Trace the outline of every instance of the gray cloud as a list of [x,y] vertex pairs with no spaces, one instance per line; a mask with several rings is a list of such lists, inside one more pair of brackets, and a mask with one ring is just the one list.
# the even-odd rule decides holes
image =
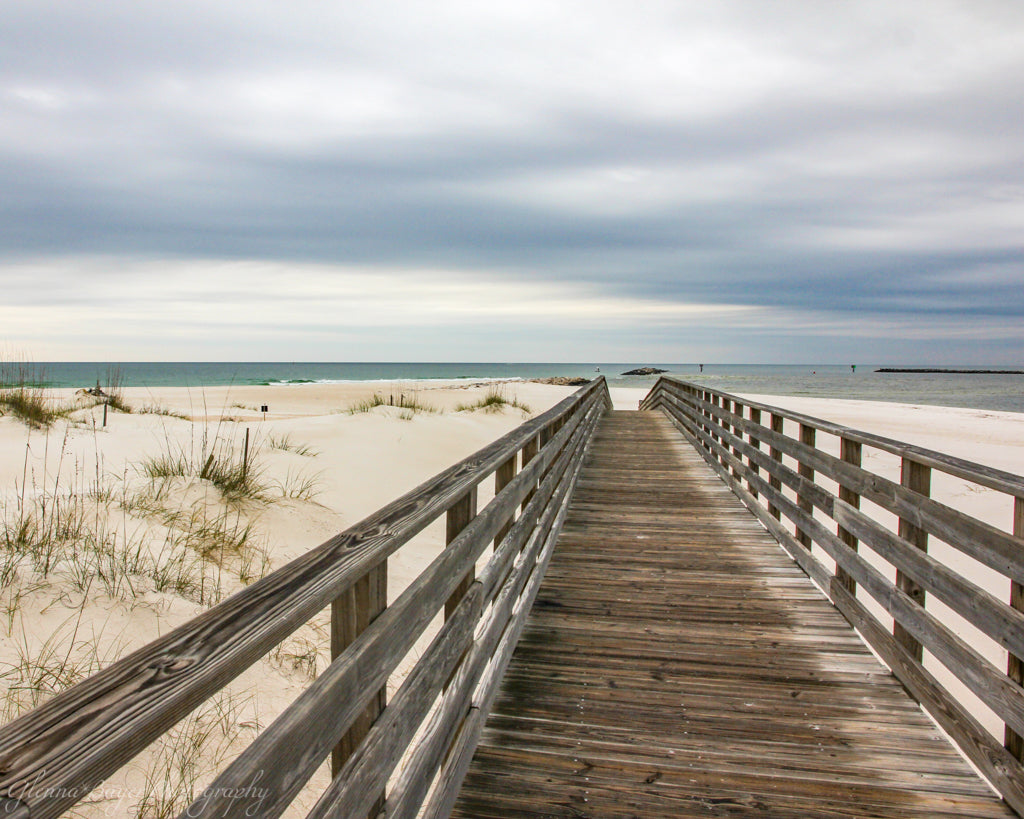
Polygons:
[[[141,275],[135,261],[257,260],[366,269],[436,278],[469,274],[498,285],[561,282],[608,299],[640,299],[655,303],[757,306],[791,318],[763,325],[780,350],[801,349],[786,335],[800,335],[797,313],[840,326],[847,316],[924,327],[940,316],[928,353],[1019,358],[1022,338],[1011,329],[979,346],[936,347],[950,326],[1024,314],[1024,9],[1012,2],[846,3],[795,2],[518,4],[505,10],[454,1],[423,6],[396,0],[363,8],[305,3],[183,3],[167,8],[127,2],[19,4],[5,12],[0,72],[0,277],[15,282],[19,267],[43,259],[72,276],[80,259],[103,258],[113,278]],[[735,335],[737,356],[748,329],[722,318],[716,332]],[[87,290],[62,303],[59,285],[47,297],[68,308],[89,302]],[[619,337],[633,347],[655,342],[636,327]],[[822,355],[846,348],[820,329]]]

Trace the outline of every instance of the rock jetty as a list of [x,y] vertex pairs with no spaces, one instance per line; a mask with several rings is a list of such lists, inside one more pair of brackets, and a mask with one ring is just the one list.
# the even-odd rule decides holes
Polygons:
[[664,373],[669,371],[653,367],[642,367],[622,373],[622,375],[639,375],[643,376],[648,375],[655,375]]

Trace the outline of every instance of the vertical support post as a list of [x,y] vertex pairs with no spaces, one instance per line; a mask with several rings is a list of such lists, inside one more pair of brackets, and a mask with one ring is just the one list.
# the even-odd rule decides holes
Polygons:
[[109,403],[104,401],[103,408],[103,418],[102,425],[104,428],[107,426],[108,412]]
[[242,466],[243,477],[247,477],[249,457],[250,441],[250,429],[247,427],[245,431],[243,450],[243,468]]
[[[930,496],[931,469],[904,456],[901,463],[901,485],[925,497]],[[900,537],[923,551],[927,551],[928,536],[927,532],[914,525],[909,521],[899,518],[898,533]],[[923,649],[920,643],[899,624],[895,622],[893,634],[896,639],[919,663],[923,661]],[[918,604],[924,608],[925,602],[925,590],[898,569],[896,576],[896,586],[907,594]]]
[[[732,412],[742,418],[745,411],[744,405],[738,402],[732,402]],[[742,457],[741,452],[735,441],[731,452],[738,462],[742,464]],[[743,436],[741,427],[734,423],[731,428],[734,436],[741,441]],[[739,478],[740,473],[738,466],[734,466],[732,470],[733,477]]]
[[550,440],[553,436],[552,429],[552,424],[548,424],[541,428],[539,435],[539,447],[542,449]]
[[[816,441],[816,428],[801,423],[799,428],[800,442],[813,448]],[[813,505],[810,499],[798,492],[797,499],[798,507],[809,515],[813,515]],[[798,467],[798,475],[813,483],[815,473],[813,469],[801,461]],[[807,549],[811,550],[811,538],[798,527],[795,527],[795,536],[799,543]]]
[[[749,411],[749,418],[752,424],[759,426],[761,425],[761,410],[756,408],[751,407]],[[759,450],[761,447],[761,441],[752,431],[748,435],[748,441],[751,446]],[[752,457],[748,457],[747,461],[750,471],[755,475],[759,475],[759,467],[754,461]],[[747,488],[754,498],[758,499],[758,492],[755,486],[748,479],[747,484]]]
[[707,395],[708,408],[706,413],[708,421],[707,431],[710,438],[709,445],[709,451],[714,452],[713,442],[717,440],[717,436],[711,427],[711,422],[714,418],[715,413],[713,407],[717,407],[717,396],[708,390]]
[[[513,480],[516,474],[517,455],[513,454],[508,460],[499,466],[495,473],[495,497]],[[507,522],[502,525],[497,534],[494,541],[495,549],[499,545],[513,525],[513,518],[510,518]]]
[[[1012,755],[1019,760],[1024,761],[1024,739],[1008,726],[1005,726],[1005,746]],[[1014,497],[1013,536],[1024,539],[1024,497]],[[1010,653],[1008,659],[1008,677],[1019,685],[1024,685],[1024,660]],[[1016,581],[1011,581],[1011,607],[1024,612],[1024,586]]]
[[[726,405],[726,400],[722,397],[715,395],[712,402],[716,409],[713,415],[713,419],[720,429],[724,423],[720,412]],[[723,441],[723,437],[721,433],[715,433],[713,436],[718,445],[715,451],[715,458],[719,463],[723,463],[723,459],[721,453],[721,448]]]
[[[844,462],[860,467],[862,463],[862,445],[842,436],[840,446],[840,457]],[[835,581],[853,596],[856,592],[856,584],[852,577],[841,567],[837,566]],[[860,494],[840,484],[839,491],[839,499],[858,509],[860,508]],[[858,548],[858,539],[842,527],[838,525],[837,534],[840,540],[856,552]]]
[[[703,414],[706,420],[704,427],[705,433],[714,441],[714,436],[707,421],[711,418],[711,411],[709,407],[704,407]],[[713,398],[712,393],[708,390],[703,391],[703,397],[705,404],[709,404],[713,402]],[[710,442],[704,442],[705,449],[709,452],[711,452],[713,448]]]
[[[720,429],[728,429],[728,425],[723,419],[721,410],[726,410],[730,403],[723,397],[720,396],[716,399],[715,403],[718,408],[715,419],[718,424]],[[725,460],[721,451],[724,445],[725,437],[721,434],[716,435],[716,439],[719,445],[718,451],[716,457],[719,462],[724,465]]]
[[[352,585],[331,604],[331,654],[333,662],[387,607],[387,561],[384,560]],[[336,776],[364,738],[386,705],[386,687],[382,687],[332,752],[332,776]],[[377,807],[369,813],[373,817],[380,811]],[[378,803],[383,806],[383,793]]]
[[[538,441],[538,437],[535,436],[525,443],[521,452],[521,469],[525,469],[528,463],[537,455],[539,450]],[[526,496],[522,503],[521,508],[524,510],[534,494],[532,489]]]
[[[446,544],[450,544],[477,514],[477,489],[475,486],[448,510],[446,522]],[[452,613],[475,579],[475,567],[470,569],[445,603],[445,620],[449,619]]]
[[[784,434],[784,416],[776,413],[771,413],[770,418],[770,422],[772,431],[780,435]],[[769,484],[776,491],[781,492],[781,478],[776,473],[769,476]],[[769,449],[770,457],[775,461],[781,463],[782,459],[782,453],[780,449],[773,445]],[[779,508],[769,502],[768,508],[769,513],[777,519],[781,519],[781,514]]]

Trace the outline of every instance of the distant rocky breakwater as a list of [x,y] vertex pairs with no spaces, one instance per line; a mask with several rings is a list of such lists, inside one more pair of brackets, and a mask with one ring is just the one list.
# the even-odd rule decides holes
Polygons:
[[629,376],[645,376],[662,374],[668,372],[668,370],[651,367],[642,367],[622,373],[622,375]]
[[956,369],[934,368],[880,368],[875,370],[876,373],[934,374],[981,374],[1004,375],[1024,375],[1024,370],[980,369]]

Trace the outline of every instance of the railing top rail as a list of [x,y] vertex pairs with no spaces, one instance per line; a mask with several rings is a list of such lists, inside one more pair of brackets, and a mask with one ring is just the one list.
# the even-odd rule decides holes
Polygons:
[[554,421],[570,417],[594,401],[610,402],[603,375],[546,411],[445,470],[353,526],[191,620],[0,728],[0,804],[37,771],[75,770],[76,787],[85,784],[85,793],[256,661],[446,511]]
[[1000,492],[1024,498],[1024,477],[978,463],[875,434],[859,430],[819,418],[729,393],[697,383],[685,381],[674,377],[661,376],[644,400],[648,401],[655,392],[665,384],[689,387],[710,392],[748,407],[775,414],[820,431],[876,448]]

